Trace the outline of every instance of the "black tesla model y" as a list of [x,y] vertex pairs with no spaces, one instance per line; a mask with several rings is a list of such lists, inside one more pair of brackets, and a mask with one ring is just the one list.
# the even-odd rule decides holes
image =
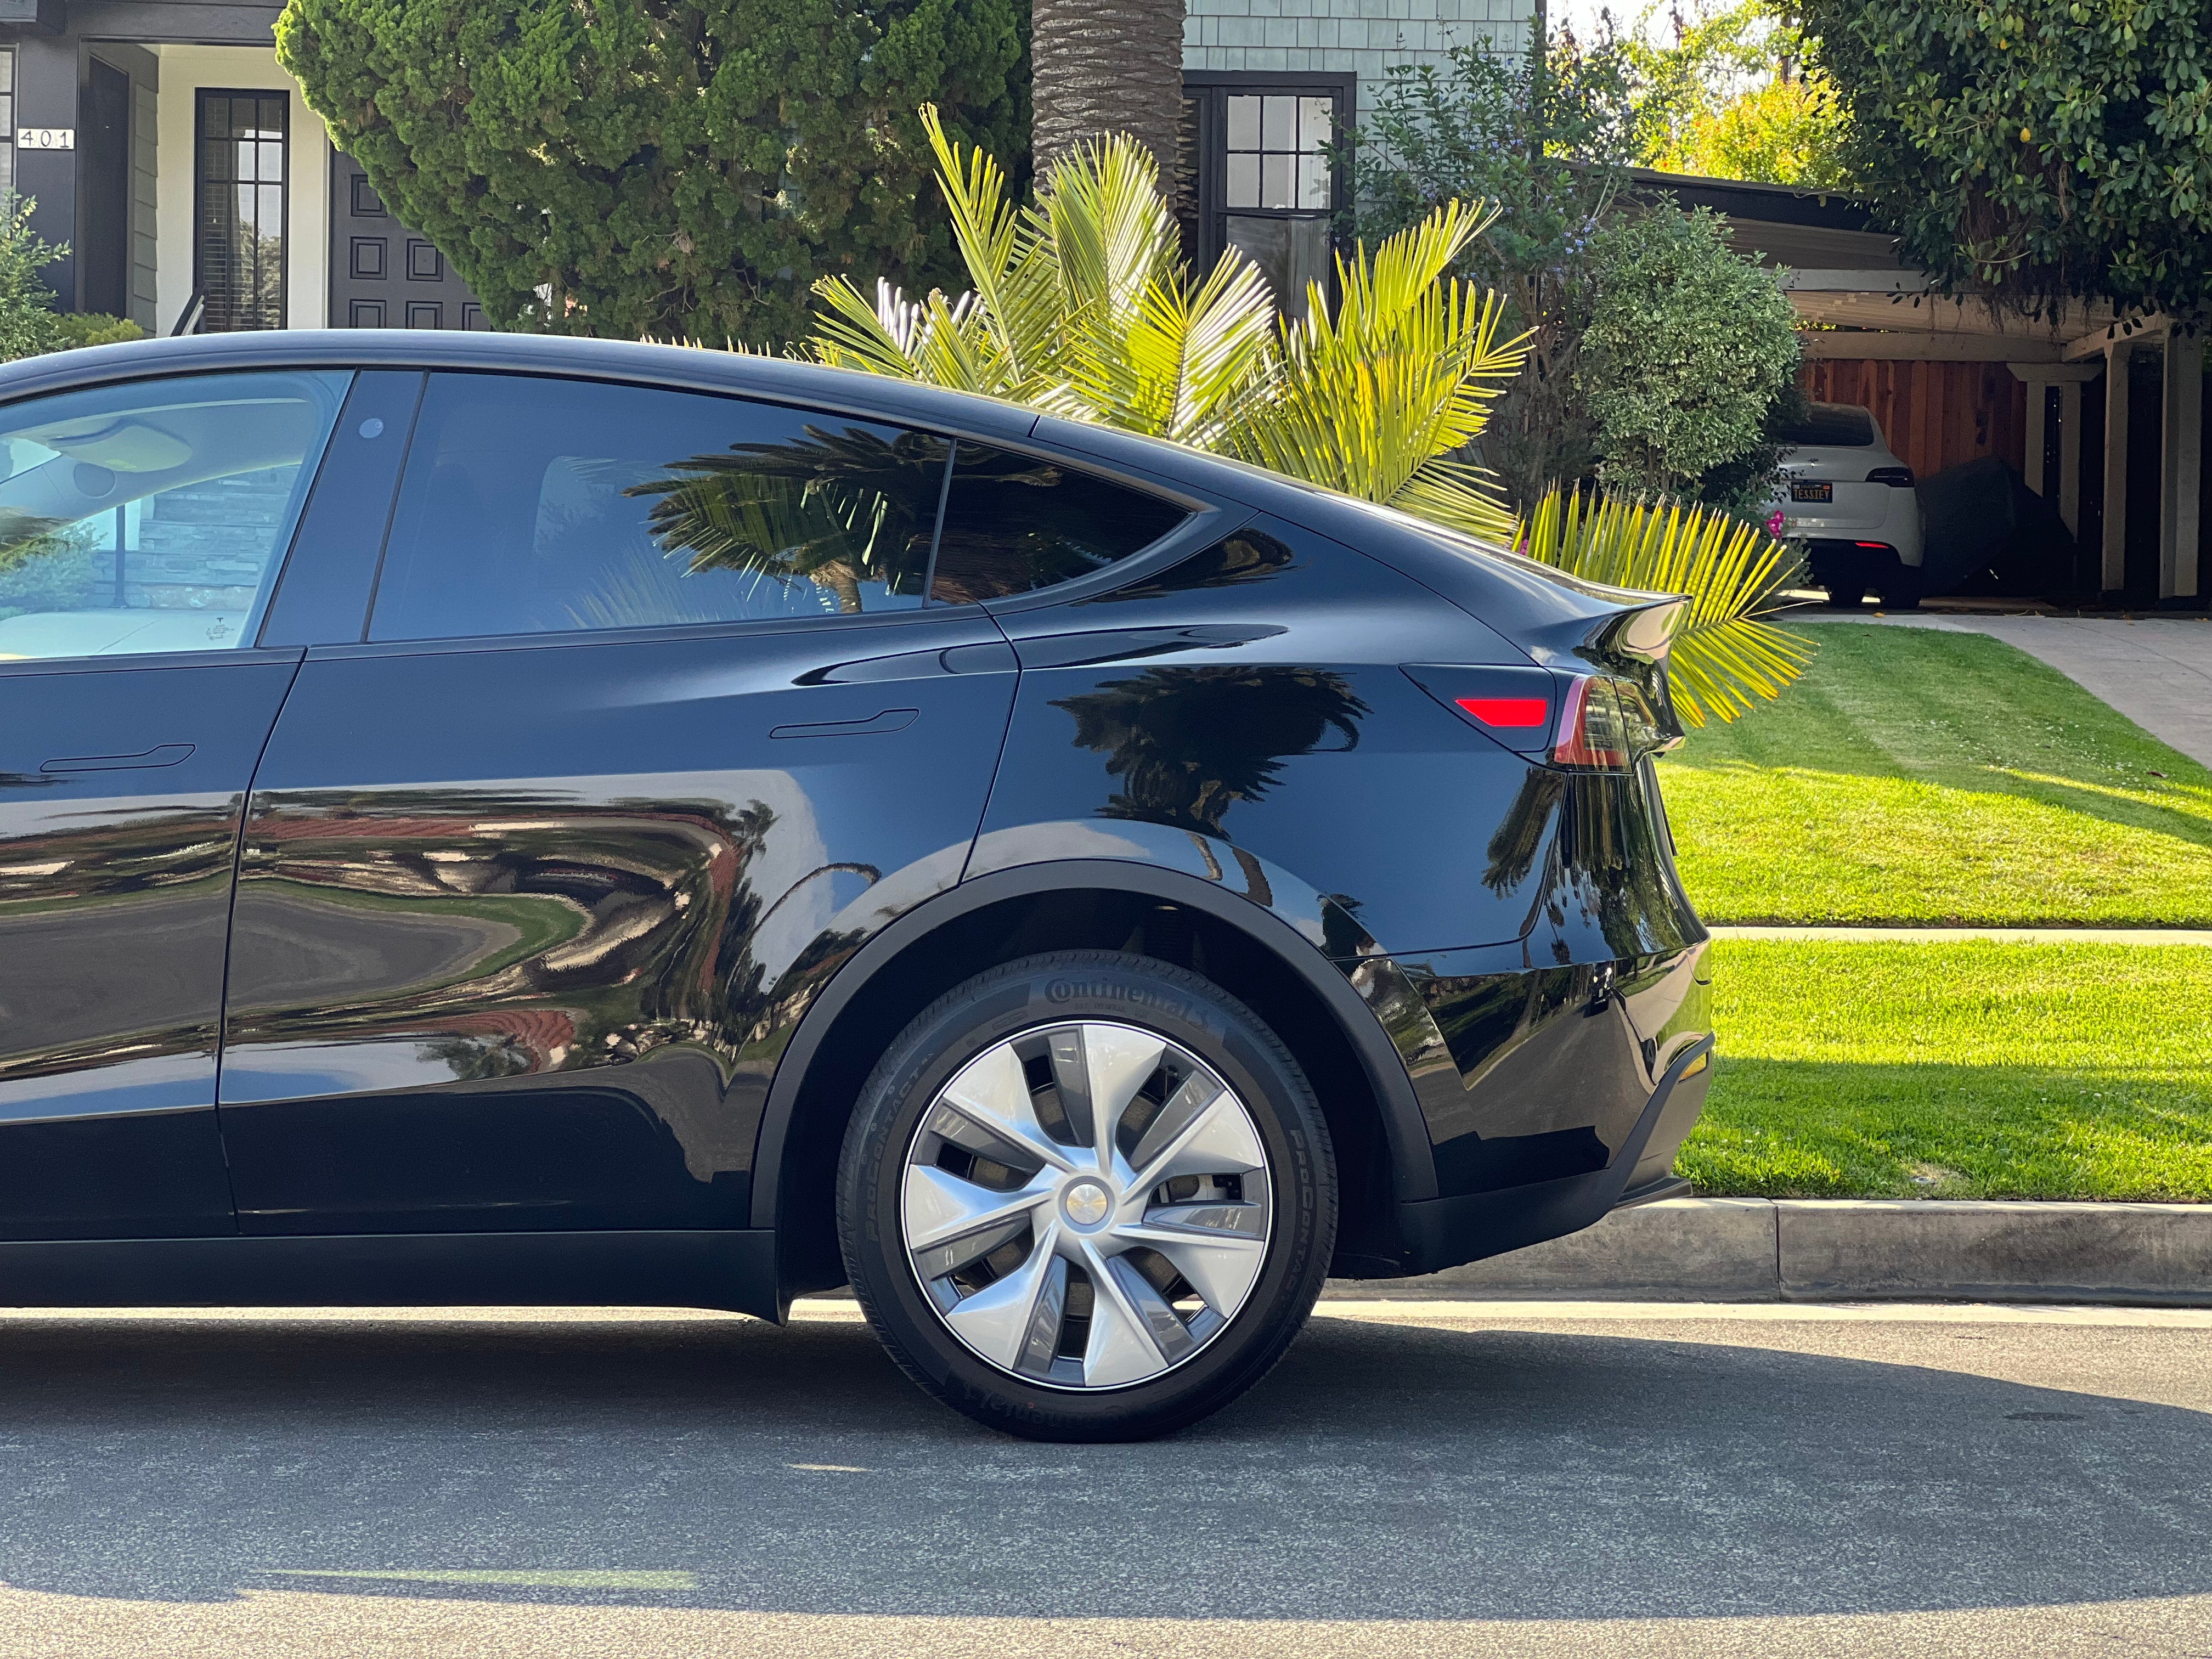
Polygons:
[[1018,1435],[1099,1440],[1165,1432],[1234,1399],[1285,1351],[1325,1279],[1414,1275],[1530,1244],[1682,1188],[1669,1169],[1711,1078],[1705,934],[1678,884],[1652,757],[1679,738],[1664,665],[1680,601],[1591,587],[1389,512],[1174,447],[892,381],[709,351],[546,338],[353,331],[233,335],[81,350],[0,373],[0,1305],[660,1304],[784,1316],[793,1296],[849,1284],[899,1364],[946,1404]]

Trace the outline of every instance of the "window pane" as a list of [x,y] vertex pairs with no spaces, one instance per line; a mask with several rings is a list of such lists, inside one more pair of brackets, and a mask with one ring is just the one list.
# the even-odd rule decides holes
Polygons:
[[1259,96],[1237,95],[1227,99],[1227,143],[1230,149],[1252,150],[1260,148],[1261,100]]
[[920,606],[948,446],[944,440],[893,428],[722,398],[532,377],[448,374],[434,375],[417,422],[379,587],[370,638],[389,640],[525,635],[875,612]]
[[1299,183],[1297,205],[1302,208],[1325,209],[1331,206],[1331,174],[1328,160],[1325,155],[1308,154],[1297,157]]
[[349,375],[323,371],[198,376],[70,393],[15,405],[0,413],[0,659],[15,659],[239,648],[250,643],[311,470],[341,401]]
[[1291,151],[1296,149],[1295,121],[1297,100],[1294,96],[1268,95],[1264,100],[1261,147],[1265,149]]
[[1293,205],[1295,187],[1294,167],[1297,158],[1291,155],[1266,154],[1262,158],[1262,173],[1260,206],[1269,208],[1288,208]]
[[933,598],[939,603],[966,603],[1011,595],[1068,580],[1107,566],[1156,542],[1184,520],[1185,509],[1142,492],[1049,461],[1009,454],[963,441],[958,445],[938,550]]
[[1318,151],[1333,140],[1333,100],[1327,97],[1302,96],[1298,100],[1298,148],[1303,151]]
[[1260,206],[1260,157],[1256,155],[1231,155],[1227,157],[1226,204],[1233,208],[1249,208]]
[[285,100],[202,89],[198,100],[198,252],[193,281],[206,299],[202,328],[210,332],[283,327],[286,320],[283,286]]

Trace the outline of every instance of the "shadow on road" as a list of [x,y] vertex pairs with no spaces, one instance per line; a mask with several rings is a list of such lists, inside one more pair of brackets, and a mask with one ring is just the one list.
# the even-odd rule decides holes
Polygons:
[[99,1322],[21,1317],[0,1324],[0,1580],[21,1589],[141,1600],[225,1600],[248,1588],[844,1613],[1351,1620],[1683,1617],[1972,1608],[2174,1595],[2212,1591],[2204,1471],[2212,1468],[2212,1413],[2027,1386],[1927,1366],[1643,1334],[1442,1330],[1318,1321],[1273,1378],[1236,1408],[1173,1441],[1135,1447],[1040,1447],[998,1438],[933,1406],[900,1378],[860,1325],[808,1322],[781,1332],[747,1321]]

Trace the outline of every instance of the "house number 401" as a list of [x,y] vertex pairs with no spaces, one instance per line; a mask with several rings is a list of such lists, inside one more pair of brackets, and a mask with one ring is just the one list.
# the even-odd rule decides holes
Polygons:
[[16,143],[19,149],[74,150],[76,145],[76,131],[72,128],[44,128],[26,126],[17,129]]

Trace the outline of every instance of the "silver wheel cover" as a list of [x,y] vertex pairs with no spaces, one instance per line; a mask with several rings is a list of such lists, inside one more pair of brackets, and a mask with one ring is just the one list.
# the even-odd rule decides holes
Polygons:
[[1038,1026],[1000,1042],[962,1067],[924,1114],[908,1152],[899,1212],[904,1244],[920,1285],[951,1333],[983,1360],[1028,1382],[1070,1389],[1107,1389],[1145,1382],[1190,1359],[1234,1318],[1258,1280],[1271,1237],[1274,1200],[1267,1154],[1248,1108],[1196,1055],[1158,1034],[1116,1023],[1086,1021]]

